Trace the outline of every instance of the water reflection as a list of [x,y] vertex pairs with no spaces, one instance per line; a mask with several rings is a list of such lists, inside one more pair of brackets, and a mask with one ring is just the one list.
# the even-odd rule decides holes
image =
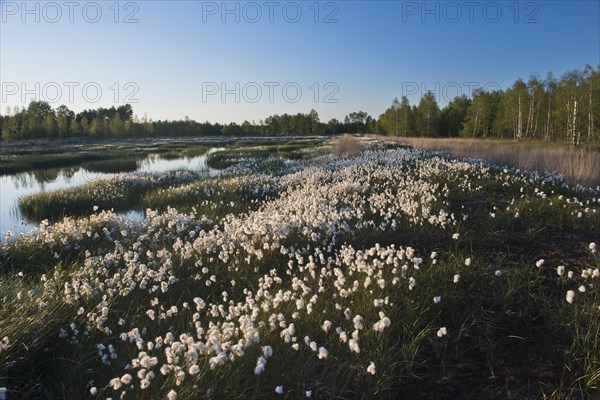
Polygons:
[[115,160],[97,161],[88,162],[83,165],[83,168],[90,172],[107,173],[112,173],[133,172],[138,170],[140,163],[142,159],[119,159]]
[[[48,169],[38,170],[12,175],[6,175],[0,176],[0,237],[4,236],[7,230],[14,227],[15,234],[29,230],[34,226],[25,222],[19,212],[17,202],[19,198],[25,195],[41,192],[67,188],[80,185],[94,179],[112,176],[120,172],[163,172],[181,169],[210,173],[210,169],[206,163],[207,155],[221,149],[210,149],[207,153],[191,157],[164,157],[164,154],[152,154],[140,159],[102,161],[84,164],[80,166],[74,166],[56,169]],[[132,211],[131,217],[140,218],[141,214]]]
[[20,189],[37,188],[41,191],[45,191],[47,185],[62,181],[66,183],[73,181],[77,173],[81,171],[81,168],[77,167],[68,167],[60,169],[56,169],[38,170],[20,173],[12,175],[6,175],[2,176],[3,189],[5,189],[7,184],[12,183],[15,189]]

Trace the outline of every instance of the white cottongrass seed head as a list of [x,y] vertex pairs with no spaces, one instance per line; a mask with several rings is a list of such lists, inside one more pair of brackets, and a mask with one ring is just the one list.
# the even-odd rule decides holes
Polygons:
[[323,347],[320,347],[318,350],[318,358],[321,359],[326,359],[328,356],[329,355],[328,350]]
[[122,384],[127,385],[131,384],[132,380],[132,376],[129,374],[124,374],[120,379],[120,382],[121,380]]
[[376,368],[374,362],[371,362],[367,369],[367,372],[371,374],[371,375],[375,375],[376,373]]

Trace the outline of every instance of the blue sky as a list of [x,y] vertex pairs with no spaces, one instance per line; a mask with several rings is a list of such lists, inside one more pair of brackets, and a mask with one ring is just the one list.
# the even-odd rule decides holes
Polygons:
[[136,115],[160,119],[180,119],[186,116],[199,121],[226,122],[257,121],[273,114],[307,112],[314,107],[323,121],[343,117],[349,112],[363,110],[377,118],[395,98],[406,94],[414,105],[426,90],[432,90],[442,106],[458,93],[468,94],[475,85],[506,88],[518,77],[527,78],[530,73],[562,75],[566,70],[600,64],[600,1],[428,1],[258,1],[254,2],[170,1],[24,2],[1,0],[0,5],[0,50],[1,112],[6,113],[6,106],[26,105],[33,97],[51,102],[54,107],[63,104],[76,111],[131,102]]

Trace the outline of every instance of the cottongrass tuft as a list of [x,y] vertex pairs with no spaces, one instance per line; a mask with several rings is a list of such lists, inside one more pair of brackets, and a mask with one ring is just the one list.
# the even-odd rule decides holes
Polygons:
[[352,352],[360,353],[360,348],[359,344],[357,340],[353,338],[351,338],[348,343],[349,343],[349,347]]
[[109,384],[112,388],[115,391],[121,388],[122,384],[121,379],[119,378],[114,378],[110,380]]
[[374,362],[371,362],[367,369],[367,372],[371,374],[371,375],[375,375],[376,373],[376,368]]
[[265,358],[261,356],[258,359],[254,372],[256,375],[260,375],[265,370],[266,362],[267,362]]
[[375,331],[382,332],[385,328],[390,326],[391,325],[391,321],[388,317],[384,316],[383,318],[375,323],[374,322],[373,328]]
[[323,347],[320,347],[318,350],[319,353],[318,356],[319,359],[325,359],[327,358],[329,354],[328,350]]
[[122,384],[127,385],[131,384],[132,380],[132,376],[129,374],[124,374],[120,379],[120,382],[121,380]]
[[416,285],[416,280],[412,277],[410,277],[409,280],[409,290],[412,290]]
[[357,330],[361,330],[364,329],[364,320],[362,316],[358,315],[356,315],[353,319],[354,328]]

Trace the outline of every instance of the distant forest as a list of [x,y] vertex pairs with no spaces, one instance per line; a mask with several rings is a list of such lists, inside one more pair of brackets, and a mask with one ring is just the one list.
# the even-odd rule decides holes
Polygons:
[[255,123],[245,122],[241,124],[222,124],[189,120],[165,121],[136,117],[130,104],[117,107],[94,109],[76,113],[62,105],[54,109],[46,101],[31,101],[27,107],[17,107],[7,110],[7,115],[0,116],[0,129],[2,140],[17,140],[43,138],[89,137],[93,138],[120,137],[171,137],[267,135],[330,135],[342,133],[372,133],[391,136],[496,138],[520,140],[560,141],[576,146],[585,143],[600,143],[600,64],[595,69],[588,64],[584,69],[566,72],[557,80],[550,72],[544,79],[532,74],[527,81],[519,78],[508,89],[489,91],[475,89],[470,98],[464,95],[456,97],[440,110],[433,92],[424,93],[417,105],[411,105],[407,97],[395,98],[389,108],[376,119],[362,111],[349,113],[342,122],[332,118],[328,123],[319,121],[319,115],[314,109],[307,113],[274,115]]

